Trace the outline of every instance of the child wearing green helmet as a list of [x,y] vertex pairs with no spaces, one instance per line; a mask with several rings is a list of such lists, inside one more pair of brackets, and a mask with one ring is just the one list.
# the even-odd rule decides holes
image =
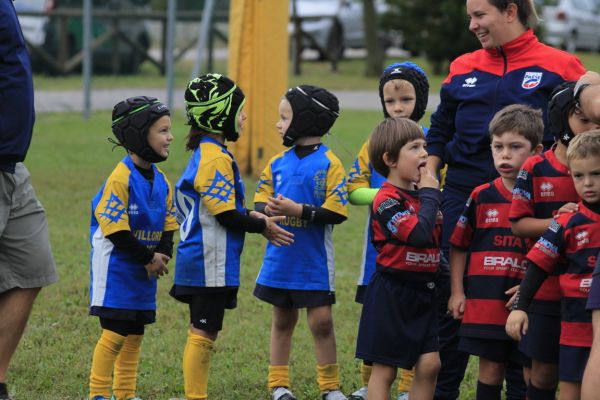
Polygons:
[[211,354],[223,321],[225,310],[236,308],[238,288],[240,284],[240,258],[246,232],[260,233],[275,246],[285,246],[293,242],[293,235],[276,224],[285,217],[270,217],[244,207],[244,186],[234,156],[227,150],[226,141],[237,141],[242,130],[246,116],[242,109],[245,101],[244,93],[230,78],[212,72],[190,81],[185,92],[186,109],[190,130],[187,139],[186,148],[193,153],[185,170],[176,185],[176,199],[177,217],[180,224],[180,241],[177,251],[175,279],[170,294],[179,301],[188,304],[190,313],[190,325],[183,357],[183,373],[186,399],[206,399]]

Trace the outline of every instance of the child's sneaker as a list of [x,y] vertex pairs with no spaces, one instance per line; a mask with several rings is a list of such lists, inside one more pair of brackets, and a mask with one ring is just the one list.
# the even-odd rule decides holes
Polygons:
[[272,392],[272,400],[296,400],[296,398],[290,390],[286,387],[275,387]]
[[112,398],[109,399],[109,398],[102,396],[95,396],[90,400],[112,400]]
[[[142,400],[142,399],[138,397],[136,397],[127,399],[128,400]],[[117,400],[115,396],[113,396],[115,395],[111,396],[110,400]]]
[[368,387],[367,386],[363,386],[348,396],[348,400],[367,400]]
[[346,396],[339,390],[332,390],[334,391],[321,392],[322,400],[348,400]]
[[398,395],[397,400],[409,400],[409,392],[399,392]]

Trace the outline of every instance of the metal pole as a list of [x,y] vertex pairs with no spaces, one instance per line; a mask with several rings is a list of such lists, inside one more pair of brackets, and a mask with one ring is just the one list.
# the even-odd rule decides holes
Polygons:
[[167,105],[171,110],[173,103],[174,79],[174,59],[173,55],[175,31],[176,4],[176,0],[168,0],[167,7],[167,31],[165,55],[166,61],[167,91]]
[[205,50],[207,46],[207,43],[212,22],[214,7],[214,0],[206,0],[202,16],[198,38],[197,42],[196,53],[197,55],[193,70],[190,79],[193,79],[199,76],[201,63],[204,57]]
[[92,51],[91,47],[92,33],[92,0],[83,0],[83,49],[82,72],[83,76],[84,98],[83,116],[85,120],[89,120],[91,109],[91,90],[92,68]]

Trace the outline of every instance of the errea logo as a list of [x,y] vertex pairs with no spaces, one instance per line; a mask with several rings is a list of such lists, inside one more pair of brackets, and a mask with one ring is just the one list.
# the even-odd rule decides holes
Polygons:
[[554,197],[553,187],[554,189],[554,187],[552,183],[548,182],[544,182],[540,184],[540,196],[543,197]]
[[131,203],[129,206],[128,214],[131,215],[135,215],[139,214],[139,206],[135,203]]
[[497,209],[488,209],[486,212],[486,216],[485,223],[497,223],[498,221],[498,217],[499,213]]
[[465,83],[461,86],[464,87],[474,87],[476,86],[477,78],[475,77],[470,77],[465,79]]
[[585,230],[581,230],[575,234],[575,238],[577,241],[577,246],[579,247],[589,243],[589,232]]

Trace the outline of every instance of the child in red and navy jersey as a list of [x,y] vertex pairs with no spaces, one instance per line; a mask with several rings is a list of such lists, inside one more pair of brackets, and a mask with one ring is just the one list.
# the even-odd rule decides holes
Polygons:
[[[509,215],[514,233],[518,236],[537,240],[549,226],[556,214],[575,210],[578,198],[566,164],[566,153],[570,140],[577,134],[597,127],[580,109],[574,92],[575,82],[568,82],[554,89],[548,108],[548,116],[550,128],[558,142],[555,146],[541,155],[532,157],[525,162],[517,178],[513,192],[513,201]],[[528,399],[554,399],[557,383],[558,345],[560,333],[560,295],[557,275],[551,274],[534,297],[530,310],[530,330],[521,340],[520,348],[532,361],[530,382],[528,382]]]
[[[592,274],[600,246],[600,156],[600,130],[594,130],[575,137],[569,146],[567,153],[568,166],[574,183],[575,189],[581,200],[577,205],[577,211],[560,214],[551,222],[550,226],[528,254],[527,258],[530,264],[519,290],[514,309],[509,316],[506,326],[507,333],[517,340],[528,330],[528,310],[535,293],[549,273],[558,271],[561,297],[561,326],[559,364],[560,396],[561,400],[579,399],[581,395],[581,382],[592,342],[591,313],[585,309],[591,282]],[[561,263],[564,258],[565,264]]]
[[441,218],[439,208],[441,196],[437,179],[425,168],[427,157],[425,138],[422,129],[413,121],[403,118],[387,118],[376,127],[369,141],[369,157],[376,171],[387,178],[373,201],[372,216],[373,243],[377,251],[376,270],[366,290],[359,328],[356,354],[357,358],[374,362],[368,385],[368,400],[387,400],[398,368],[409,369],[415,367],[415,375],[410,392],[410,397],[433,398],[437,374],[440,366],[437,332],[437,310],[435,304],[435,281],[441,257],[439,245]]
[[[450,239],[450,264],[452,287],[452,294],[448,303],[448,309],[455,319],[461,319],[459,350],[479,357],[479,377],[477,385],[477,399],[493,400],[500,399],[506,367],[510,360],[523,366],[528,363],[527,357],[518,350],[517,344],[508,337],[504,328],[508,314],[507,303],[511,289],[520,283],[525,271],[524,257],[527,251],[525,240],[513,235],[508,217],[512,199],[512,191],[518,173],[525,160],[532,155],[541,152],[544,127],[541,112],[524,105],[511,105],[499,111],[492,120],[489,127],[494,165],[500,177],[491,182],[475,188],[470,197]],[[466,296],[463,282],[467,259],[468,263],[466,289]]]
[[[588,361],[583,378],[581,391],[582,399],[590,400],[598,398],[597,383],[600,379],[600,256],[600,252],[596,257],[596,265],[594,270],[588,299],[586,309],[592,313],[593,340]],[[596,187],[600,186],[600,172],[595,177],[596,183]]]

